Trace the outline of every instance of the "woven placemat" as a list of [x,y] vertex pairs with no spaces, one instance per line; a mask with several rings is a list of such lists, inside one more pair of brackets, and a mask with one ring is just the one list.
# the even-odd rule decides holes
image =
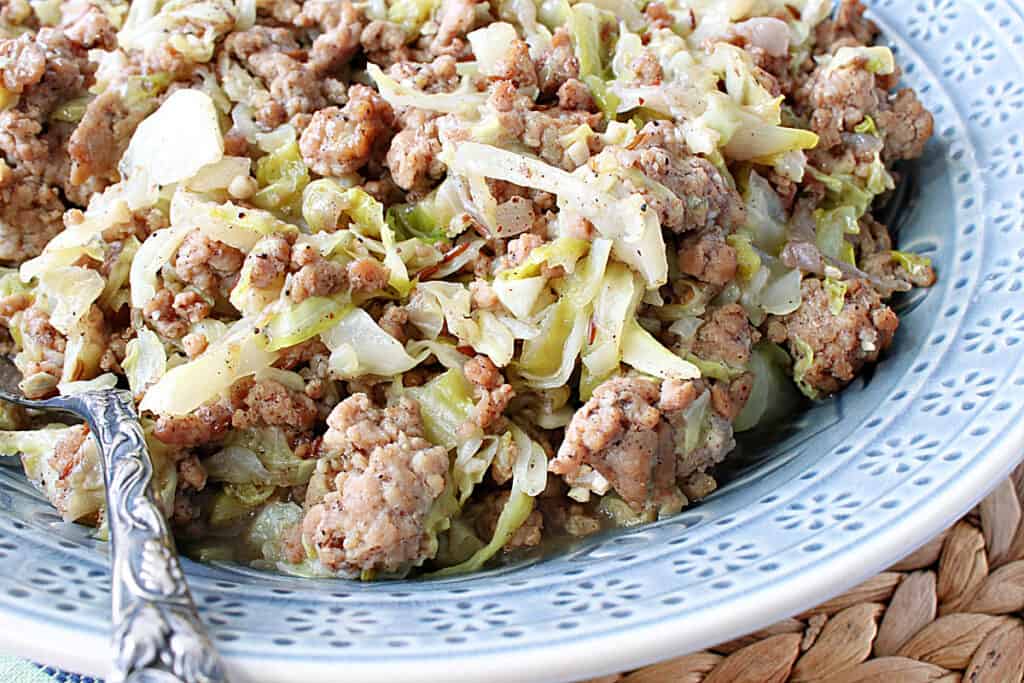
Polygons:
[[587,683],[773,683],[818,681],[826,683],[1018,683],[1024,678],[1024,559],[1024,464],[983,501],[952,527],[897,564],[846,593],[815,608],[750,635],[703,651],[627,673],[595,679]]

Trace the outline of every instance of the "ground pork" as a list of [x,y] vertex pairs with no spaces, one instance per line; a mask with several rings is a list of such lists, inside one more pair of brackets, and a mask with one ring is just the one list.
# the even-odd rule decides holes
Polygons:
[[408,86],[420,91],[427,93],[451,92],[459,85],[460,79],[457,69],[457,61],[450,56],[442,55],[428,62],[406,61],[395,63],[388,70],[389,75]]
[[477,355],[465,364],[463,369],[465,376],[473,385],[477,401],[472,414],[464,428],[471,430],[478,428],[485,431],[497,424],[515,393],[511,385],[506,383],[500,371],[486,355]]
[[879,31],[878,26],[864,16],[867,7],[859,0],[841,0],[833,18],[821,22],[816,28],[815,52],[830,51],[837,43],[866,45],[873,42]]
[[[509,491],[497,491],[486,496],[478,505],[474,506],[475,522],[474,526],[478,536],[486,541],[493,537],[499,517],[510,496]],[[544,518],[540,510],[535,508],[502,548],[507,551],[534,546],[540,544],[544,523]]]
[[117,29],[101,6],[90,0],[81,1],[77,0],[70,0],[62,3],[61,11],[63,32],[70,41],[88,49],[97,48],[109,51],[115,49],[117,45],[116,37]]
[[679,242],[678,260],[680,271],[702,281],[717,285],[726,285],[735,278],[738,264],[736,250],[728,243],[720,230],[714,229],[686,236]]
[[[532,99],[519,92],[510,80],[496,81],[489,95],[490,106],[495,110],[503,134],[511,141],[516,141],[535,153],[548,163],[572,171],[580,165],[579,160],[568,152],[561,142],[563,137],[585,124],[596,130],[602,125],[602,115],[586,111],[567,111],[559,109],[534,109]],[[598,145],[598,139],[592,135],[590,142]],[[591,152],[597,152],[596,146]]]
[[40,308],[32,306],[21,311],[18,324],[24,339],[21,346],[24,350],[15,357],[14,362],[25,378],[42,375],[51,378],[48,382],[31,382],[22,385],[27,398],[41,398],[53,393],[62,374],[67,340],[56,328],[51,325],[48,313]]
[[566,82],[579,77],[579,64],[574,52],[569,34],[565,27],[558,27],[553,34],[550,48],[544,51],[536,63],[536,70],[541,94],[546,97],[553,97]]
[[200,407],[192,413],[182,416],[161,416],[157,419],[153,432],[154,436],[163,443],[183,447],[190,447],[218,442],[224,437],[231,425],[232,409],[227,402],[220,401]]
[[678,462],[677,449],[685,423],[683,413],[704,390],[702,383],[671,380],[661,383],[641,378],[619,377],[604,382],[595,389],[589,401],[576,412],[566,430],[564,441],[549,466],[550,471],[563,476],[571,486],[588,466],[605,478],[620,497],[637,513],[652,510],[664,514],[678,511],[686,502],[676,485],[677,469],[683,467],[688,475],[697,468],[704,469],[714,463],[701,462],[695,466]]
[[892,251],[881,251],[865,257],[860,263],[860,268],[865,272],[876,277],[885,282],[893,281],[916,287],[930,287],[936,282],[937,277],[933,268],[929,263],[916,264],[912,269],[908,270],[903,262],[897,259]]
[[70,428],[57,440],[47,463],[57,474],[56,482],[42,482],[52,485],[52,495],[50,501],[66,521],[98,522],[100,510],[103,504],[103,477],[95,444],[89,437],[88,428],[82,424]]
[[295,303],[299,303],[312,296],[328,296],[344,288],[347,279],[344,266],[323,258],[317,248],[309,244],[299,244],[291,252],[291,266],[292,274],[287,282],[286,295]]
[[746,222],[745,202],[730,181],[713,165],[705,159],[691,155],[687,152],[675,127],[664,122],[652,121],[641,130],[637,142],[628,149],[616,149],[616,156],[625,166],[641,170],[646,177],[659,183],[670,191],[670,195],[641,186],[639,190],[658,213],[662,226],[678,233],[719,228],[729,233]]
[[362,257],[349,262],[346,267],[346,274],[352,291],[365,293],[379,291],[385,289],[390,277],[389,269],[372,257]]
[[397,572],[430,558],[436,553],[436,540],[425,526],[426,517],[434,501],[444,490],[449,464],[447,451],[426,441],[418,403],[406,397],[387,409],[376,408],[365,394],[355,394],[336,406],[327,419],[328,429],[322,441],[322,453],[339,461],[338,471],[322,500],[314,502],[308,509],[302,525],[303,542],[316,549],[318,558],[328,569],[355,575],[365,571]]
[[311,430],[318,417],[318,411],[315,402],[303,393],[289,388],[273,380],[243,380],[233,385],[229,399],[234,409],[232,417],[232,426],[237,429],[267,426],[275,426],[300,432]]
[[732,367],[743,368],[749,363],[752,346],[759,339],[759,333],[751,326],[744,308],[740,304],[732,303],[713,309],[705,316],[705,322],[699,327],[693,342],[692,352],[700,358],[706,360],[721,361]]
[[81,190],[70,181],[67,142],[73,124],[50,121],[51,114],[63,102],[83,95],[94,80],[95,65],[89,62],[85,48],[72,42],[59,29],[43,28],[38,33],[0,40],[0,63],[4,64],[1,83],[7,91],[17,95],[17,103],[0,112],[0,261],[19,262],[37,255],[48,240],[63,229],[61,217],[65,207],[62,196],[84,203],[91,191],[103,189],[99,179]]
[[299,144],[304,162],[315,172],[324,176],[341,176],[360,169],[373,159],[383,160],[394,122],[394,115],[390,106],[372,89],[359,83],[349,87],[347,104],[342,108],[330,107],[317,111],[301,136]]
[[302,61],[307,56],[288,28],[257,26],[245,31],[235,32],[226,37],[224,44],[229,54],[240,60],[250,72],[262,79],[269,89],[272,102],[256,111],[257,119],[267,127],[274,127],[299,114],[309,114],[322,108],[326,103],[321,89],[322,77]]
[[348,0],[306,0],[294,22],[298,27],[318,29],[320,33],[314,40],[310,50],[307,68],[318,74],[327,74],[347,64],[360,48],[360,39],[364,26],[361,15]]
[[799,360],[804,354],[796,339],[808,346],[813,354],[810,366],[800,379],[809,388],[823,395],[835,393],[852,380],[867,363],[873,363],[890,344],[899,323],[898,318],[867,282],[858,279],[848,282],[844,308],[837,316],[831,312],[829,298],[820,280],[809,278],[802,282],[802,304],[797,310],[781,319],[784,329],[783,335],[792,357]]
[[259,427],[279,427],[288,431],[309,431],[318,418],[318,411],[315,402],[303,393],[289,388],[273,380],[254,381],[250,378],[234,383],[227,396],[200,407],[191,413],[180,416],[160,415],[154,429],[154,437],[165,443],[182,447],[192,447],[219,442],[231,428],[240,429]]
[[188,235],[177,250],[173,263],[176,274],[183,281],[194,286],[211,297],[227,294],[237,281],[237,276],[244,262],[245,254],[235,248],[206,236],[197,229]]
[[280,236],[271,236],[260,241],[256,246],[246,257],[244,267],[249,268],[249,276],[251,285],[256,288],[265,289],[275,285],[280,285],[281,280],[288,271],[292,255],[291,245],[288,240]]
[[752,390],[754,377],[751,373],[744,373],[732,381],[713,381],[710,387],[712,407],[716,413],[731,422],[737,417],[746,404]]
[[923,154],[924,147],[933,134],[934,126],[934,118],[919,100],[912,89],[902,89],[887,101],[883,110],[877,113],[875,120],[879,131],[883,133],[885,142],[883,157],[886,161],[917,158]]
[[178,339],[187,334],[190,326],[188,320],[182,317],[174,307],[175,295],[171,290],[165,288],[159,290],[151,299],[144,304],[142,311],[144,317],[151,327],[162,336],[169,339]]
[[437,32],[430,44],[430,52],[434,54],[449,54],[460,51],[462,47],[460,38],[466,35],[474,26],[476,2],[472,0],[442,0]]
[[446,167],[439,157],[441,150],[437,118],[424,112],[419,112],[418,120],[413,121],[409,115],[403,117],[403,128],[391,141],[385,163],[395,183],[404,190],[421,192],[429,188],[444,176]]
[[99,179],[106,183],[114,183],[120,179],[117,166],[127,147],[132,135],[139,124],[159,103],[159,98],[150,98],[143,104],[130,107],[123,99],[118,88],[109,88],[89,102],[82,119],[69,139],[68,150],[71,160],[70,181],[75,184],[81,184],[91,179]]
[[[844,142],[842,133],[850,132],[868,116],[872,117],[884,142],[883,158],[887,161],[916,158],[922,154],[925,145],[933,134],[934,120],[910,88],[890,93],[898,78],[898,74],[876,75],[867,70],[864,63],[855,63],[834,70],[826,63],[819,65],[795,94],[796,105],[808,113],[811,127],[819,136],[818,150],[827,150]],[[847,0],[840,6],[835,22],[824,22],[819,29],[817,50],[834,53],[839,47],[871,44],[878,28],[862,18],[864,7],[858,0]]]
[[514,39],[508,46],[502,55],[493,66],[490,75],[491,80],[504,80],[509,81],[517,88],[529,88],[537,85],[538,79],[535,66],[530,56],[529,46],[524,40]]

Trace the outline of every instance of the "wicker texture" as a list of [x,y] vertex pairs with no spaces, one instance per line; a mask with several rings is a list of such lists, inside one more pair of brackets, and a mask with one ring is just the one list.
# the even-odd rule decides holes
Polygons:
[[951,528],[892,567],[851,590],[812,609],[747,636],[695,653],[628,673],[593,679],[590,683],[822,683],[1022,683],[1024,673],[1024,464],[982,502]]

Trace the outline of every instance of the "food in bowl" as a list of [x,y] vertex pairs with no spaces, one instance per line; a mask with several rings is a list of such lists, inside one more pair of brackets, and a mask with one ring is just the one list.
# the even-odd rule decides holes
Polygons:
[[[2,17],[0,256],[12,265],[0,280],[0,322],[29,398],[125,385],[138,401],[156,471],[155,486],[182,548],[202,559],[230,559],[304,575],[372,578],[471,572],[505,551],[671,515],[715,490],[714,468],[734,450],[736,433],[775,422],[803,396],[818,400],[840,390],[887,349],[900,322],[886,301],[895,293],[935,282],[928,258],[895,250],[887,228],[871,215],[897,186],[893,164],[922,154],[933,120],[910,89],[898,89],[899,69],[857,0],[833,8],[822,0],[507,2],[400,0],[393,2],[176,0],[125,4],[100,0],[5,5]],[[0,440],[66,519],[103,526],[103,494],[96,453],[84,426],[34,425],[24,412],[8,407]]]

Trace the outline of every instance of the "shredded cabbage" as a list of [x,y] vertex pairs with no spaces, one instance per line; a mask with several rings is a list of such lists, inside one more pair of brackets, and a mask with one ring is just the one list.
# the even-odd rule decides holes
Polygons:
[[147,411],[162,415],[186,415],[202,405],[223,395],[236,380],[255,374],[259,369],[272,365],[278,354],[267,349],[267,338],[258,329],[261,323],[265,324],[266,320],[258,318],[246,318],[233,323],[226,335],[209,346],[206,351],[195,359],[169,370],[163,377],[147,390],[139,405],[139,412]]
[[267,351],[275,351],[294,346],[310,339],[338,325],[347,315],[351,315],[350,305],[339,297],[334,298],[315,296],[305,299],[301,303],[288,306],[271,316],[264,329],[268,340]]
[[468,420],[474,407],[473,389],[459,368],[453,368],[438,376],[422,386],[406,388],[405,392],[418,402],[426,433],[429,440],[450,450],[459,447],[459,427]]
[[95,515],[104,505],[104,486],[100,464],[94,441],[89,437],[84,444],[83,456],[68,473],[57,470],[51,456],[59,440],[82,428],[52,424],[37,430],[0,432],[0,454],[13,456],[19,454],[28,480],[52,502],[67,523]]
[[367,67],[367,72],[377,86],[381,95],[388,103],[397,108],[413,107],[426,110],[447,113],[472,112],[485,104],[487,95],[470,89],[468,81],[455,92],[445,93],[425,93],[401,83],[383,72],[376,64],[370,63]]
[[[139,124],[120,163],[120,169],[123,177],[140,173],[152,184],[159,186],[177,183],[192,177],[204,167],[223,159],[224,147],[216,109],[210,97],[199,90],[181,89],[172,93],[156,111]],[[146,2],[132,4],[132,11]]]
[[366,311],[360,308],[352,308],[332,326],[321,332],[321,339],[331,351],[329,362],[332,375],[339,379],[348,379],[369,374],[389,377],[399,375],[415,367],[426,357],[427,353],[422,351],[417,357],[411,356],[399,341],[385,332]]

